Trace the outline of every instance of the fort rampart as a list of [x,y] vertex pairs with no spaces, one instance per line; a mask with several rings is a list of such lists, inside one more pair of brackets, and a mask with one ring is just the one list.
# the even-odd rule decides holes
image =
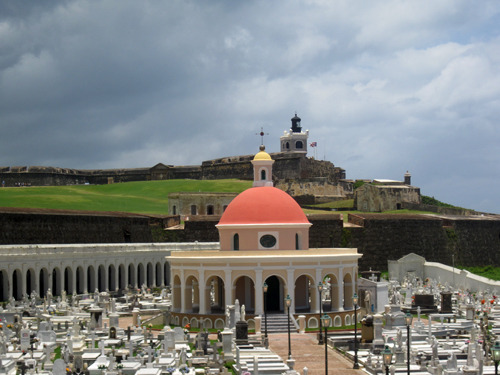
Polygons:
[[[414,253],[422,256],[429,261],[451,265],[453,256],[456,266],[481,266],[500,263],[500,217],[478,217],[466,218],[414,215],[399,215],[373,214],[349,215],[348,223],[344,224],[339,214],[316,214],[307,216],[312,224],[310,231],[310,248],[355,247],[363,255],[359,263],[360,270],[376,269],[381,270],[387,269],[387,259],[398,259],[407,254]],[[41,244],[155,242],[217,242],[219,238],[216,226],[219,216],[199,216],[185,222],[183,227],[172,227],[178,223],[178,217],[151,217],[131,214],[58,212],[16,211],[20,209],[3,209],[0,213],[0,244]]]
[[[202,162],[201,166],[173,166],[160,163],[150,168],[87,170],[51,167],[30,166],[0,167],[0,181],[5,187],[16,186],[56,186],[80,184],[104,184],[121,182],[178,179],[226,179],[233,178],[253,180],[253,169],[251,161],[255,155],[245,155],[215,159]],[[345,170],[334,166],[331,162],[315,160],[298,153],[273,153],[272,156],[275,161],[273,168],[273,180],[302,179],[309,179],[320,178],[328,184],[338,185],[341,179],[345,179]]]

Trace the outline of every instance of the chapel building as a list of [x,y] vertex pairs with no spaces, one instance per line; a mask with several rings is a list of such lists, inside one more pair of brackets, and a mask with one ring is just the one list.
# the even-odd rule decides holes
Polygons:
[[[264,307],[267,313],[285,313],[285,298],[289,295],[292,301],[290,311],[292,315],[306,315],[306,327],[317,328],[320,306],[318,284],[323,283],[321,311],[329,314],[335,326],[350,324],[354,318],[353,313],[352,296],[357,291],[358,260],[362,255],[354,248],[309,248],[309,229],[311,225],[301,208],[292,197],[285,192],[273,186],[272,177],[272,167],[274,162],[262,145],[260,150],[253,159],[254,179],[253,187],[237,195],[227,207],[216,226],[219,232],[220,250],[182,251],[173,252],[167,258],[171,268],[172,314],[174,322],[181,325],[203,323],[204,327],[224,328],[225,306],[234,304],[237,299],[240,306],[244,304],[250,329],[255,316],[264,316]],[[268,287],[267,294],[263,292],[264,282]]]

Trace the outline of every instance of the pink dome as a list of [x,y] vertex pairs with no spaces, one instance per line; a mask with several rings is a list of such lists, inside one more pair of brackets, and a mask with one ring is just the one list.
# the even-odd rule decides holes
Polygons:
[[238,195],[227,207],[218,224],[221,225],[246,224],[292,224],[310,224],[306,216],[295,200],[285,192],[275,187],[255,187],[247,190]]

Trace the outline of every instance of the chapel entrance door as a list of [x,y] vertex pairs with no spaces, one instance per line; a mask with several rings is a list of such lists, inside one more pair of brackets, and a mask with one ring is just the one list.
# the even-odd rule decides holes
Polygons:
[[276,313],[283,312],[283,289],[282,284],[277,276],[270,276],[265,281],[268,286],[268,290],[266,298],[266,307],[267,313]]

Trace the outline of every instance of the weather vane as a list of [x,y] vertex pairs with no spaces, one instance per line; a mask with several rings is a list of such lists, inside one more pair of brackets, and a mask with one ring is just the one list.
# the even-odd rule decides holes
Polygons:
[[260,133],[257,133],[255,134],[261,136],[261,145],[265,144],[264,143],[264,135],[269,135],[269,133],[265,133],[263,130],[263,127],[261,127],[261,129]]

